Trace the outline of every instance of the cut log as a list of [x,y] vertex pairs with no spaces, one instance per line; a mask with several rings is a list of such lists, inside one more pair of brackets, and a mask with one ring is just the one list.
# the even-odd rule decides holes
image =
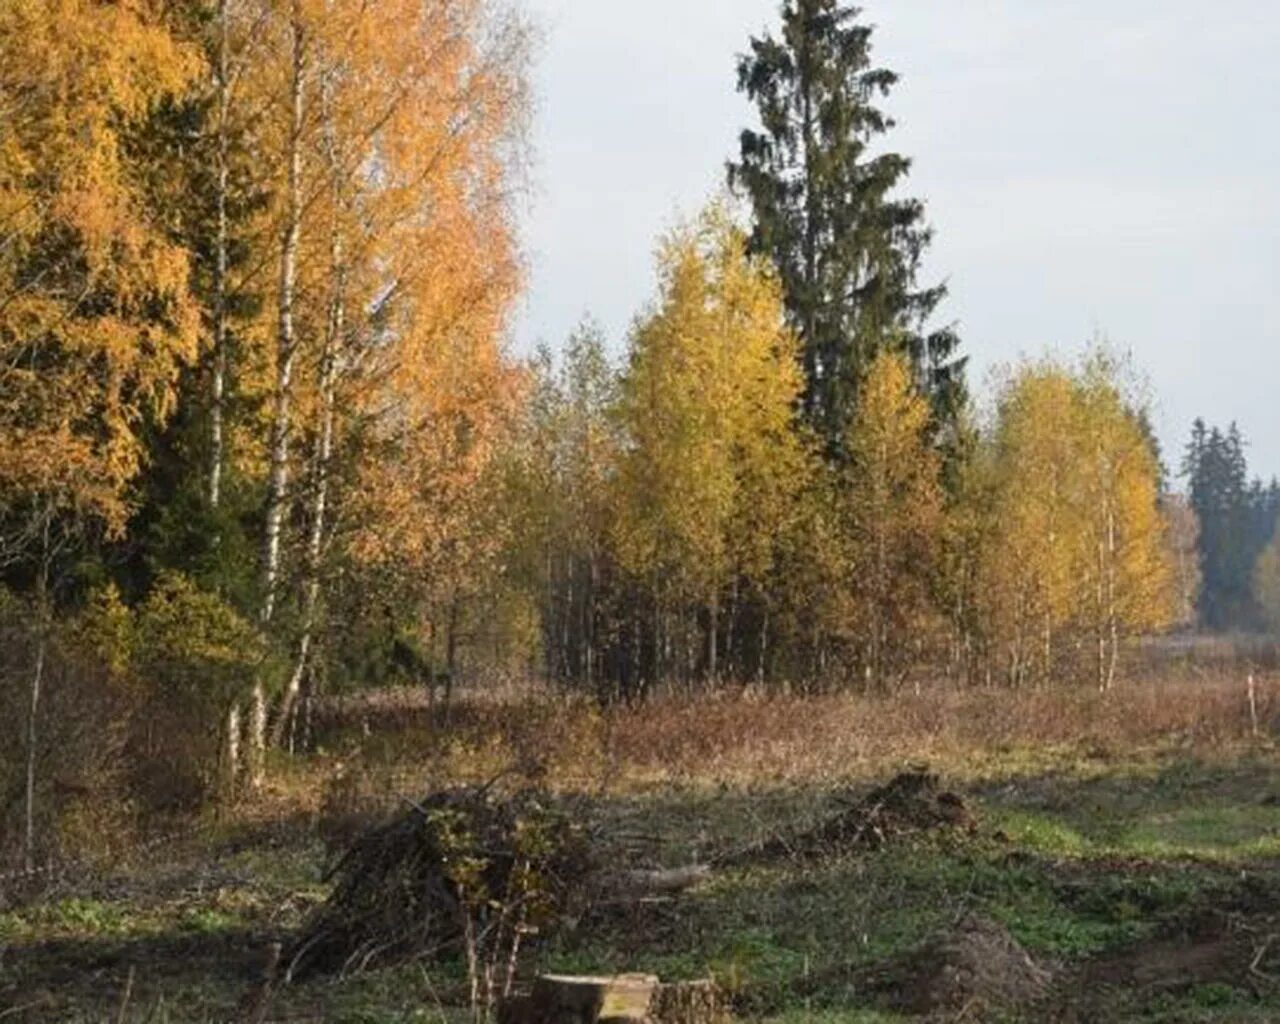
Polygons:
[[661,986],[655,976],[640,974],[629,974],[609,977],[543,976],[536,979],[531,994],[505,1000],[499,1014],[499,1024],[727,1024],[729,1018],[723,996],[711,981],[699,981]]
[[615,876],[612,880],[613,887],[626,894],[638,894],[647,895],[679,892],[692,887],[710,878],[712,869],[707,865],[695,864],[676,868],[652,870],[638,870],[626,872]]

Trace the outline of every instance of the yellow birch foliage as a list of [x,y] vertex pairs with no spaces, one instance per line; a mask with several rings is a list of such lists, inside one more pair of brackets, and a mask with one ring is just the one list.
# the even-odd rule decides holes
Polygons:
[[989,459],[992,467],[991,528],[986,538],[977,596],[989,651],[1014,682],[1052,673],[1068,641],[1088,638],[1101,684],[1110,683],[1122,636],[1165,626],[1175,613],[1176,585],[1159,499],[1157,461],[1106,357],[1094,356],[1078,372],[1049,362],[1021,366],[1003,387]]
[[693,225],[677,230],[661,244],[658,259],[660,285],[657,308],[636,328],[620,411],[629,445],[619,467],[620,507],[615,539],[622,565],[640,580],[664,578],[686,599],[710,601],[735,573],[751,581],[762,581],[773,561],[778,535],[794,514],[795,497],[810,463],[793,425],[799,383],[794,339],[784,325],[780,286],[764,266],[746,256],[743,236],[721,207],[713,207]]
[[1111,631],[1113,644],[1119,632],[1155,631],[1171,623],[1177,612],[1177,587],[1165,518],[1160,509],[1158,460],[1116,381],[1116,369],[1108,356],[1092,356],[1081,372],[1078,385],[1082,431],[1078,462],[1083,474],[1081,502],[1094,569],[1080,578],[1085,606],[1084,618],[1092,623],[1096,633]]
[[1084,525],[1078,517],[1078,503],[1071,500],[1072,478],[1076,470],[1078,415],[1075,387],[1069,373],[1051,365],[1024,367],[1001,394],[993,444],[994,499],[992,506],[993,532],[988,536],[979,589],[987,630],[1000,646],[1010,678],[1017,682],[1037,666],[1046,671],[1051,668],[1055,638],[1073,613],[1073,575],[1085,557]]
[[138,432],[146,418],[168,413],[179,366],[194,356],[199,318],[187,294],[188,257],[149,216],[128,150],[128,134],[164,95],[182,90],[199,68],[196,56],[166,33],[158,6],[145,0],[103,4],[90,0],[13,0],[0,6],[0,362],[0,504],[40,495],[52,507],[73,508],[100,517],[113,531],[122,529],[127,512],[121,491],[138,469],[143,452]]
[[1262,614],[1265,625],[1271,632],[1280,633],[1280,527],[1260,557],[1254,575],[1254,594]]
[[995,496],[993,459],[990,445],[985,445],[972,408],[962,409],[959,435],[962,439],[963,452],[950,469],[951,476],[947,492],[938,571],[938,592],[939,610],[949,622],[950,669],[964,675],[983,668],[980,641],[981,618],[979,614],[982,559],[990,537],[996,530],[992,508]]
[[849,463],[839,496],[847,546],[847,590],[852,604],[849,623],[860,666],[869,682],[880,686],[926,649],[934,631],[933,578],[942,540],[943,508],[939,457],[926,440],[930,414],[928,403],[915,389],[909,364],[901,355],[887,352],[877,356],[868,369],[848,441]]

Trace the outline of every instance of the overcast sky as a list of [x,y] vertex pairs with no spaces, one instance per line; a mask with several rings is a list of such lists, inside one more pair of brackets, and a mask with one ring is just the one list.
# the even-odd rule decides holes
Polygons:
[[[916,160],[908,190],[926,200],[937,235],[925,279],[946,278],[953,293],[940,316],[958,321],[979,390],[990,367],[1025,354],[1076,352],[1097,333],[1129,352],[1150,379],[1167,460],[1175,464],[1195,415],[1223,424],[1237,419],[1251,444],[1250,465],[1259,475],[1280,475],[1280,3],[1272,0],[868,0],[865,17],[877,26],[876,56],[903,77],[887,108],[900,121],[892,145]],[[544,35],[537,75],[534,188],[525,226],[532,279],[516,332],[518,352],[543,340],[556,347],[588,310],[602,323],[620,352],[630,322],[652,294],[654,240],[679,216],[695,213],[723,182],[723,165],[751,111],[734,90],[734,61],[750,35],[775,24],[778,0],[526,0]]]

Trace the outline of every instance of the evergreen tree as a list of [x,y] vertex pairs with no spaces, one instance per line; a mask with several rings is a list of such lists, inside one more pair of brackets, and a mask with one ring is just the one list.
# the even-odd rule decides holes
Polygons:
[[165,98],[136,136],[134,147],[142,166],[147,202],[190,258],[189,293],[201,310],[200,358],[182,370],[173,417],[147,441],[148,459],[139,480],[139,507],[129,530],[141,542],[127,545],[125,593],[140,593],[165,570],[181,572],[245,612],[256,605],[252,552],[259,496],[253,454],[265,392],[266,336],[261,320],[267,279],[262,275],[270,198],[248,108],[262,70],[251,12],[243,0],[185,0],[169,5],[169,19],[177,36],[203,55],[206,71],[186,92]]
[[1187,477],[1192,507],[1200,521],[1199,550],[1202,580],[1198,609],[1201,623],[1210,629],[1253,628],[1259,625],[1259,613],[1253,586],[1255,567],[1273,535],[1280,510],[1280,485],[1249,481],[1244,439],[1234,422],[1225,432],[1196,419],[1183,464],[1183,474]]
[[872,65],[871,27],[859,23],[860,10],[833,0],[787,0],[782,9],[782,34],[751,39],[751,51],[738,62],[739,87],[757,107],[762,127],[741,133],[740,162],[729,165],[730,184],[749,198],[755,214],[750,249],[773,259],[783,284],[789,318],[801,340],[805,385],[802,409],[833,455],[842,450],[862,382],[873,359],[886,348],[907,355],[918,386],[932,398],[936,419],[949,422],[963,402],[963,360],[956,357],[959,340],[951,328],[928,331],[927,322],[945,296],[946,286],[917,287],[919,263],[932,238],[922,201],[893,195],[909,172],[912,161],[896,152],[873,153],[873,145],[895,125],[875,104],[898,80],[896,73]]

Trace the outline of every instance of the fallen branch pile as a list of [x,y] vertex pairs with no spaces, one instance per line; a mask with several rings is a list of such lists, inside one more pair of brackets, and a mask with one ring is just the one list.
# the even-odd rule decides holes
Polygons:
[[286,980],[312,972],[344,973],[411,959],[461,952],[467,960],[473,1002],[491,1005],[511,992],[523,939],[581,918],[594,907],[638,904],[665,899],[707,880],[712,869],[785,857],[821,857],[856,848],[873,849],[902,836],[942,829],[972,830],[977,826],[962,798],[942,788],[936,775],[923,770],[903,774],[865,796],[837,798],[834,811],[813,825],[790,830],[703,864],[652,870],[624,870],[617,836],[587,827],[585,811],[535,789],[503,794],[492,787],[451,789],[405,805],[403,812],[363,833],[332,869],[333,891],[285,956]]
[[815,824],[775,835],[719,858],[716,865],[739,865],[788,857],[811,858],[836,854],[849,849],[877,849],[893,840],[916,834],[940,830],[975,831],[977,822],[962,797],[943,788],[937,775],[926,770],[917,770],[898,775],[888,783],[863,796],[838,796],[835,801],[835,809]]
[[[510,963],[513,970],[522,936],[545,927],[566,910],[582,879],[592,872],[591,846],[567,809],[544,793],[528,790],[506,796],[487,787],[449,790],[406,805],[404,812],[362,834],[328,874],[335,882],[334,890],[287,955],[289,978],[317,971],[342,973],[452,950],[464,951],[475,976],[491,975]],[[494,977],[480,979],[493,985]]]

